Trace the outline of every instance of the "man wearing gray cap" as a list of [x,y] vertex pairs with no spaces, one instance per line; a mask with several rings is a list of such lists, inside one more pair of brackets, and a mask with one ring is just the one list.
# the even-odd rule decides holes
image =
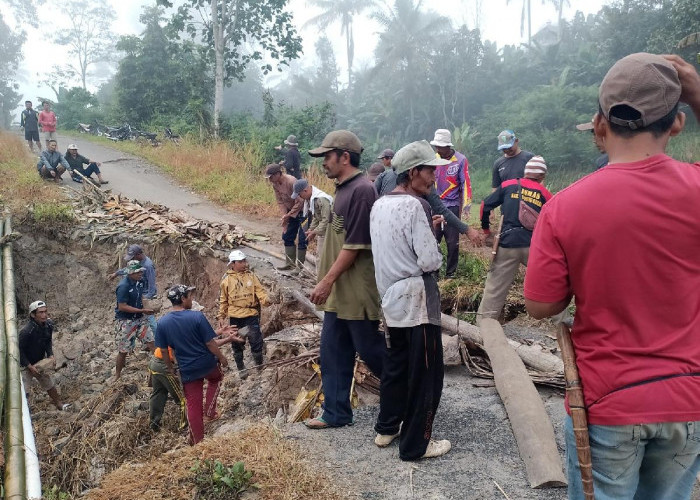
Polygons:
[[292,197],[293,200],[299,198],[304,200],[304,204],[302,214],[305,218],[310,215],[311,218],[309,226],[305,233],[308,242],[313,241],[315,238],[317,242],[316,250],[317,258],[322,254],[327,226],[330,220],[331,206],[334,198],[315,186],[311,185],[306,179],[300,179],[295,182]]
[[[696,219],[700,209],[700,163],[686,164],[665,155],[670,138],[681,133],[687,116],[679,110],[679,102],[686,102],[700,120],[700,77],[694,67],[678,57],[636,53],[619,60],[606,74],[599,90],[599,111],[593,120],[594,134],[604,142],[610,164],[556,194],[543,208],[533,236],[525,282],[525,305],[534,318],[553,316],[566,308],[573,295],[577,309],[571,335],[587,413],[595,499],[690,499],[700,466],[700,260],[700,225]],[[584,499],[571,417],[566,417],[565,430],[570,499]]]
[[356,351],[376,376],[381,376],[384,347],[382,336],[378,332],[380,313],[379,297],[374,276],[369,222],[370,212],[376,198],[373,186],[360,170],[360,156],[363,150],[360,140],[353,132],[339,129],[326,135],[321,146],[308,152],[312,157],[323,157],[323,167],[327,176],[337,182],[335,198],[318,269],[318,283],[310,295],[310,301],[325,311],[320,348],[324,396],[323,415],[305,422],[309,428],[318,429],[347,425],[353,422],[350,394]]
[[283,153],[284,157],[282,164],[285,168],[286,172],[298,179],[302,178],[301,171],[301,156],[298,149],[298,142],[295,135],[289,135],[284,141],[284,149],[281,145],[275,148]]
[[533,153],[520,149],[519,140],[515,133],[511,130],[505,129],[498,136],[498,149],[503,155],[495,161],[492,174],[492,191],[495,191],[504,181],[523,177],[526,163],[535,155]]
[[395,182],[396,175],[391,163],[395,153],[392,149],[386,149],[376,158],[381,160],[384,168],[383,172],[379,173],[374,181],[374,187],[380,197],[387,193],[392,191],[396,185],[396,180]]
[[428,202],[423,199],[435,183],[435,170],[437,166],[451,164],[450,160],[438,158],[427,141],[418,141],[403,147],[396,154],[392,163],[398,175],[397,186],[394,191],[379,199],[371,209],[370,228],[377,286],[382,299],[382,309],[387,330],[385,334],[387,346],[381,381],[380,398],[380,412],[377,420],[375,444],[380,447],[387,447],[395,438],[399,436],[399,456],[403,460],[437,457],[448,452],[452,446],[448,440],[435,441],[431,439],[434,419],[440,400],[443,386],[443,355],[441,333],[440,296],[436,275],[441,266],[442,256],[433,232],[431,211]]

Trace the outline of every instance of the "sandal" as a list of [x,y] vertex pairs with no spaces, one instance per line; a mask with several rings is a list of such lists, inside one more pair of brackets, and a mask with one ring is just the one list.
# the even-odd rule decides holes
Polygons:
[[205,425],[206,424],[213,422],[217,420],[222,416],[217,412],[214,416],[211,417],[206,415],[203,417],[203,421]]

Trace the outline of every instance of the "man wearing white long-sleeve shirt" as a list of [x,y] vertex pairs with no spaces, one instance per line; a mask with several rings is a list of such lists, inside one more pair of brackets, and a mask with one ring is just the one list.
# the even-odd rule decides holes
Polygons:
[[377,288],[382,299],[382,309],[387,330],[386,335],[387,345],[380,387],[380,412],[375,429],[378,433],[374,443],[381,448],[387,446],[399,436],[399,455],[402,460],[414,460],[439,456],[448,452],[451,446],[448,440],[435,441],[431,439],[433,421],[440,400],[443,383],[443,357],[440,322],[440,298],[436,275],[442,263],[442,256],[433,234],[430,206],[421,196],[427,194],[435,183],[435,166],[449,164],[448,160],[437,158],[426,140],[409,144],[397,152],[392,161],[397,174],[397,187],[374,204],[370,217],[370,230]]

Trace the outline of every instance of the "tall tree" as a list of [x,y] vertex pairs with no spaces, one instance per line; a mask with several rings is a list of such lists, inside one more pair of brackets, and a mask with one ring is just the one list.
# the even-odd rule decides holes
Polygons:
[[305,25],[314,25],[320,27],[325,30],[329,25],[340,21],[341,29],[340,35],[345,35],[346,41],[348,86],[352,85],[352,72],[354,53],[353,18],[368,9],[376,6],[376,0],[310,0],[311,4],[323,10],[323,12],[308,21]]
[[[193,38],[197,38],[205,44],[208,56],[214,59],[214,133],[218,137],[220,128],[220,116],[223,106],[223,88],[234,79],[244,79],[246,68],[251,61],[261,61],[265,54],[277,61],[278,70],[300,54],[302,50],[301,38],[297,34],[292,21],[292,15],[286,9],[288,0],[185,0],[183,5],[179,7],[172,23],[173,27],[180,31],[185,31]],[[261,68],[265,75],[272,70],[272,65],[264,64]],[[172,7],[171,0],[157,0],[158,4]]]
[[90,66],[101,61],[109,60],[116,42],[116,37],[111,30],[111,24],[116,15],[114,10],[108,4],[99,2],[95,3],[84,0],[68,0],[60,3],[60,10],[69,18],[69,28],[57,30],[53,38],[55,43],[68,47],[69,54],[78,60],[69,66],[80,76],[83,89],[87,89],[86,83]]
[[12,31],[3,18],[2,14],[0,14],[0,125],[8,128],[11,121],[10,113],[18,102],[20,97],[17,91],[17,84],[12,80],[19,64],[21,53],[21,48],[23,40],[23,33],[16,33]]
[[[525,23],[527,22],[527,45],[529,46],[531,43],[532,34],[531,25],[531,0],[522,0],[521,24],[520,29],[520,33],[521,37],[523,36],[525,27]],[[506,0],[506,5],[510,4],[512,0]]]
[[557,23],[559,38],[561,41],[563,30],[563,12],[565,7],[571,5],[570,0],[548,0],[554,6],[557,11],[558,19]]

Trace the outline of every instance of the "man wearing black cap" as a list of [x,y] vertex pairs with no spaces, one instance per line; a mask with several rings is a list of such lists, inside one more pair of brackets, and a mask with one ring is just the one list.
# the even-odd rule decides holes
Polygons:
[[[173,306],[172,310],[160,319],[156,339],[156,346],[167,353],[170,348],[174,352],[179,368],[186,403],[190,434],[190,444],[196,444],[204,438],[204,423],[219,418],[216,409],[220,383],[223,377],[223,371],[228,365],[227,359],[218,347],[227,343],[244,341],[237,334],[236,326],[223,326],[215,331],[201,311],[192,310],[193,302],[192,293],[196,288],[180,284],[170,287],[168,298]],[[168,374],[174,375],[175,371],[172,359],[167,355],[162,357]],[[205,379],[207,383],[205,406],[203,404],[203,388]]]
[[266,167],[265,177],[272,185],[280,212],[283,231],[282,236],[286,260],[285,264],[277,269],[286,271],[295,269],[297,266],[302,267],[305,261],[307,246],[306,237],[302,225],[304,218],[301,212],[303,204],[302,200],[292,198],[294,185],[296,178],[289,174],[283,173],[281,165],[277,164],[271,164]]
[[338,130],[327,134],[320,147],[309,151],[310,156],[323,158],[323,167],[327,176],[337,182],[335,198],[318,269],[318,282],[309,299],[325,312],[321,337],[321,369],[323,376],[324,398],[323,415],[305,422],[309,428],[318,429],[347,425],[353,422],[350,394],[356,351],[376,376],[381,376],[384,341],[378,330],[380,315],[380,302],[374,275],[369,222],[370,212],[377,196],[372,185],[359,169],[362,146],[358,137],[348,130]]
[[[686,102],[700,120],[700,74],[680,57],[636,53],[619,60],[606,74],[599,90],[599,111],[593,121],[595,135],[603,141],[610,161],[607,166],[559,192],[542,210],[533,236],[525,282],[525,304],[532,317],[541,318],[561,313],[575,296],[576,312],[571,335],[587,412],[595,498],[690,499],[700,466],[700,271],[700,224],[696,221],[700,208],[700,163],[687,164],[668,157],[665,152],[670,138],[681,133],[687,116],[679,110],[679,102]],[[565,427],[570,499],[584,499],[571,417],[566,417]]]
[[[124,260],[127,262],[134,260],[138,261],[143,269],[142,279],[143,283],[143,297],[146,301],[145,304],[148,308],[152,308],[156,313],[160,308],[160,304],[156,301],[157,293],[156,272],[154,263],[145,253],[144,249],[139,244],[133,244],[128,247]],[[155,333],[157,326],[154,314],[149,314],[148,320],[151,330]],[[111,275],[110,278],[114,278],[117,276],[125,276],[127,269],[123,268]]]

